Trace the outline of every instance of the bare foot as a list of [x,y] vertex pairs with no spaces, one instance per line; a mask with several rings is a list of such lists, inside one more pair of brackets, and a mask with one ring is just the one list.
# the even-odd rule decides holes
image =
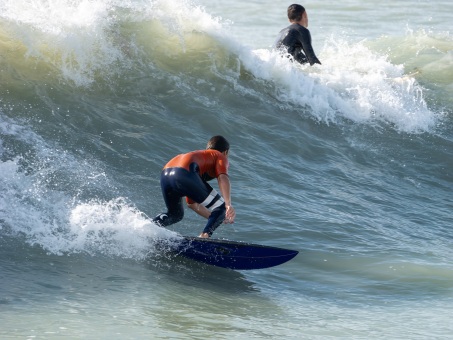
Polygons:
[[210,237],[208,233],[203,233],[199,235],[199,238],[209,238]]

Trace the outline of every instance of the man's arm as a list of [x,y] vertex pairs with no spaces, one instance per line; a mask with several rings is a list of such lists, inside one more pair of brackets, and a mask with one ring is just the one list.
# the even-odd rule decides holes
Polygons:
[[199,215],[208,219],[211,213],[211,211],[201,204],[195,202],[193,203],[187,204],[190,209],[191,209]]
[[[236,214],[234,209],[231,204],[231,187],[228,175],[222,173],[218,178],[219,189],[221,194],[225,201],[226,210],[225,223],[234,223],[234,219]],[[199,215],[208,219],[211,213],[211,211],[201,204],[195,202],[188,204],[188,207],[194,211]]]
[[[226,208],[226,214],[225,223],[233,223],[235,216],[235,211],[231,203],[231,187],[228,175],[222,173],[218,178],[218,183],[221,194],[224,199]],[[199,215],[206,218],[206,219],[210,217],[211,211],[201,204],[195,202],[188,204],[188,207],[194,211]]]
[[302,38],[301,45],[302,43],[302,48],[311,66],[312,65],[316,63],[319,64],[322,64],[316,56],[311,43],[311,36],[309,30],[305,30],[303,34],[302,33]]
[[236,214],[234,209],[231,203],[231,188],[230,181],[228,175],[224,174],[222,174],[217,178],[219,186],[219,189],[225,201],[226,208],[226,212],[225,223],[234,223],[234,219]]

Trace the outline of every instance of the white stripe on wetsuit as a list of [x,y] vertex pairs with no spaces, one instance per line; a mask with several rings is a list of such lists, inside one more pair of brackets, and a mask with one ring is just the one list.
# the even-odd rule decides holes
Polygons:
[[215,189],[212,189],[212,190],[208,196],[201,204],[207,208],[211,211],[218,207],[224,203],[224,199],[219,195]]

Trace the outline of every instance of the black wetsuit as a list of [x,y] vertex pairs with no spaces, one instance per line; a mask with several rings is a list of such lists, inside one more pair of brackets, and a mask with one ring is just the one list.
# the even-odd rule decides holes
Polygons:
[[226,208],[224,199],[207,182],[222,175],[228,175],[228,161],[226,155],[216,150],[211,149],[207,150],[200,150],[178,155],[172,159],[165,165],[161,175],[161,186],[162,192],[167,208],[167,212],[158,215],[152,220],[157,224],[163,227],[179,222],[184,217],[184,211],[182,199],[185,195],[188,204],[199,203],[211,212],[205,227],[202,233],[207,233],[211,236],[215,229],[225,220]]
[[311,44],[311,37],[310,33],[308,29],[298,24],[294,23],[280,31],[279,36],[274,46],[275,48],[280,49],[284,48],[295,60],[302,64],[309,62],[311,66],[316,63],[321,64],[315,54]]
[[224,199],[204,180],[200,176],[197,163],[193,163],[189,171],[183,168],[176,167],[164,169],[161,174],[161,188],[168,211],[157,216],[152,221],[163,227],[179,222],[184,217],[184,210],[181,197],[190,195],[191,199],[203,205],[212,212],[202,233],[207,233],[211,236],[215,229],[224,221],[226,210]]

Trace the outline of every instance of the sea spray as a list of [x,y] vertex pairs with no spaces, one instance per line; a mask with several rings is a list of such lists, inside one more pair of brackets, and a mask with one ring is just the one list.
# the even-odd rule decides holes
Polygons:
[[291,106],[298,105],[304,108],[309,108],[308,112],[318,120],[327,123],[339,123],[343,117],[354,122],[370,124],[390,123],[398,130],[409,132],[430,131],[435,125],[439,116],[428,108],[423,96],[423,89],[411,75],[405,75],[403,66],[391,64],[386,56],[379,55],[367,48],[364,42],[350,44],[343,40],[336,40],[332,38],[321,53],[323,62],[322,66],[302,66],[295,64],[288,58],[275,51],[269,50],[259,50],[253,51],[257,57],[255,62],[251,56],[246,61],[252,72],[258,76],[276,83],[276,92],[279,99]]

